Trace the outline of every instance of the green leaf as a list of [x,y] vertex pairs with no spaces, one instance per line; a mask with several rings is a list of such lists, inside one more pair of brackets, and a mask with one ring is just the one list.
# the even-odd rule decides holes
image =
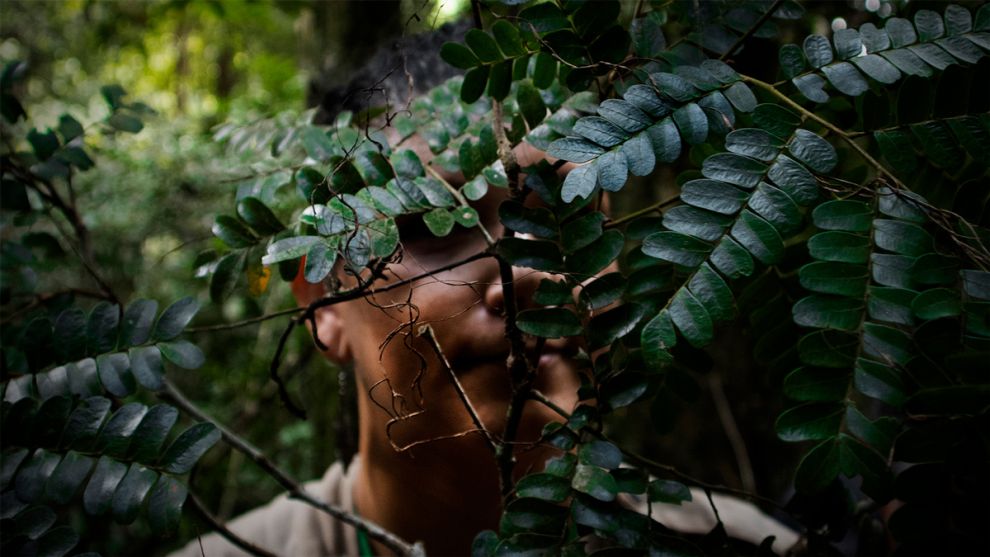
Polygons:
[[453,42],[445,42],[441,47],[439,54],[442,59],[453,67],[460,69],[468,70],[478,65],[479,61],[472,51],[463,45]]
[[131,366],[131,371],[139,384],[144,387],[151,390],[156,391],[162,388],[163,384],[163,370],[160,351],[154,346],[147,346],[145,347],[135,347],[130,349],[128,353]]
[[662,26],[666,19],[664,12],[652,11],[642,17],[638,17],[632,21],[630,28],[633,48],[637,55],[644,58],[656,58],[667,48],[667,43],[663,33]]
[[731,229],[732,237],[736,240],[760,261],[768,265],[774,264],[782,256],[784,247],[783,242],[778,232],[765,220],[745,209]]
[[798,466],[795,476],[795,488],[802,493],[816,493],[827,487],[838,474],[840,470],[840,458],[838,444],[832,439],[828,439],[811,449],[802,459]]
[[179,437],[174,440],[161,458],[160,464],[166,472],[173,474],[183,474],[191,470],[200,457],[220,439],[222,433],[211,423],[198,423],[185,430]]
[[708,263],[703,263],[689,281],[688,286],[689,290],[705,308],[713,320],[726,320],[732,318],[735,313],[734,301],[731,290],[719,274],[711,269]]
[[865,265],[858,265],[836,262],[824,261],[811,263],[802,267],[799,272],[800,281],[802,286],[811,291],[827,294],[834,294],[856,298],[862,298],[866,291],[866,287],[869,277],[869,273]]
[[699,93],[690,82],[677,75],[665,72],[651,73],[650,78],[654,84],[657,91],[665,98],[680,103],[688,102],[696,98]]
[[830,231],[817,234],[809,239],[807,246],[812,257],[819,260],[828,261],[865,264],[869,259],[870,250],[869,237],[845,232]]
[[748,203],[749,209],[773,225],[781,235],[786,237],[798,230],[803,217],[798,207],[788,194],[762,181],[758,186],[756,191]]
[[227,215],[220,215],[216,217],[212,230],[212,233],[223,241],[227,245],[232,248],[244,248],[252,246],[257,243],[257,239],[246,226],[234,217]]
[[663,225],[673,231],[685,234],[708,241],[716,241],[722,237],[726,229],[733,220],[729,217],[687,205],[682,205],[670,209],[663,215]]
[[834,58],[832,49],[828,40],[824,37],[820,35],[811,35],[805,38],[803,45],[804,54],[812,67],[816,68],[820,68],[832,62]]
[[613,192],[618,191],[624,186],[628,176],[628,169],[625,155],[621,151],[613,150],[604,153],[596,162],[598,170],[598,183],[604,190]]
[[538,304],[543,305],[560,305],[573,303],[573,298],[570,286],[564,281],[557,282],[549,279],[542,279],[537,289],[534,294],[533,300]]
[[783,386],[784,394],[792,399],[800,401],[838,401],[845,398],[850,378],[848,371],[840,371],[833,369],[809,367],[800,367],[785,377]]
[[153,531],[160,536],[169,536],[177,530],[181,517],[182,508],[187,496],[188,490],[181,482],[162,474],[152,489],[148,499],[148,521]]
[[680,156],[681,150],[681,141],[679,132],[671,118],[665,118],[647,129],[646,132],[650,139],[653,146],[657,161],[665,163],[669,163],[674,161]]
[[551,502],[535,498],[518,498],[506,505],[500,524],[500,531],[504,534],[515,532],[560,533],[567,518],[567,509]]
[[535,474],[530,474],[522,478],[516,485],[516,493],[519,498],[534,498],[558,503],[563,502],[570,496],[571,492],[570,481],[560,476],[547,473],[539,473]]
[[867,308],[870,318],[876,321],[887,322],[904,325],[914,325],[914,320],[911,305],[917,293],[911,290],[896,288],[870,286]]
[[834,168],[838,161],[837,155],[834,148],[826,141],[816,134],[802,129],[796,129],[788,147],[789,151],[794,155],[796,159],[805,164],[813,170],[820,173],[828,173]]
[[705,179],[697,179],[686,182],[681,188],[681,200],[690,205],[725,215],[734,215],[746,202],[749,197],[748,193],[721,181]]
[[874,357],[879,361],[887,364],[906,365],[911,356],[911,339],[907,334],[900,330],[889,326],[866,322],[863,326],[863,353]]
[[575,124],[572,131],[577,134],[605,148],[610,148],[620,144],[629,138],[629,134],[611,122],[599,116],[589,116],[580,119]]
[[806,68],[804,55],[801,48],[794,44],[783,44],[778,52],[778,59],[781,71],[786,79],[791,79],[804,72]]
[[565,261],[565,268],[567,272],[582,279],[596,274],[615,260],[621,252],[624,245],[624,237],[620,231],[612,229],[607,231],[599,238],[587,246],[568,255]]
[[[758,102],[755,96],[749,87],[744,82],[736,82],[724,91],[724,95],[736,110],[748,113],[754,111],[757,106]],[[708,96],[710,98],[718,93]]]
[[934,241],[930,234],[917,225],[893,219],[875,219],[873,223],[874,229],[874,241],[878,247],[903,255],[912,256],[920,256],[933,250]]
[[846,426],[849,431],[876,450],[885,454],[889,452],[900,426],[893,417],[882,417],[873,422],[867,418],[855,406],[849,405],[846,410]]
[[318,161],[325,161],[335,154],[337,150],[327,133],[325,129],[313,126],[305,126],[301,130],[299,134],[300,141],[308,156]]
[[487,93],[492,99],[501,101],[507,97],[510,91],[512,80],[512,60],[506,60],[496,64],[491,67],[491,71],[489,76]]
[[861,71],[873,79],[881,83],[888,84],[892,84],[898,81],[902,77],[900,71],[892,64],[883,57],[873,54],[869,54],[851,59],[852,61]]
[[[232,293],[243,269],[246,259],[246,252],[242,250],[225,255],[225,256],[218,261],[211,277],[209,290],[211,300],[215,303],[219,303]],[[150,317],[154,319],[154,313]]]
[[680,288],[672,299],[668,308],[671,319],[683,336],[695,347],[704,347],[711,341],[713,334],[713,325],[711,317],[699,300],[685,288]]
[[775,423],[775,427],[778,437],[785,442],[798,442],[802,441],[828,439],[837,435],[844,412],[844,406],[831,403],[812,402],[788,409],[779,416]]
[[811,73],[794,78],[792,82],[799,91],[808,99],[817,103],[824,103],[828,101],[830,97],[824,90],[826,82],[822,77],[817,74]]
[[96,361],[98,370],[99,379],[106,390],[115,396],[120,397],[128,396],[133,392],[134,386],[134,380],[129,370],[129,361],[126,354],[116,353],[118,354],[102,354],[98,356]]
[[455,219],[446,209],[440,208],[436,208],[422,215],[423,220],[427,227],[434,236],[442,237],[449,234],[455,224]]
[[555,141],[551,144],[547,152],[550,156],[576,163],[583,163],[591,160],[599,156],[605,152],[603,148],[591,142],[581,138],[573,137],[566,137]]
[[63,142],[67,144],[72,140],[85,134],[83,126],[74,118],[68,114],[62,114],[59,119],[58,131],[62,136]]
[[821,295],[816,294],[803,298],[793,305],[792,312],[794,322],[800,326],[855,331],[860,325],[864,308],[863,301],[844,297]]
[[660,99],[651,87],[641,84],[636,84],[629,87],[622,96],[628,102],[645,113],[656,119],[662,118],[670,114],[672,110],[670,106]]
[[851,366],[859,343],[856,337],[845,333],[833,330],[823,330],[806,335],[799,340],[798,349],[802,363],[810,365],[832,368],[845,368]]
[[816,178],[804,166],[785,155],[780,155],[770,168],[767,175],[782,191],[786,193],[798,204],[807,206],[812,204],[818,200],[820,192]]
[[105,302],[99,302],[91,311],[88,317],[86,330],[88,350],[92,354],[98,354],[107,352],[113,349],[117,344],[119,315],[118,307]]
[[683,502],[690,502],[693,498],[689,488],[680,482],[669,480],[658,479],[650,481],[647,491],[649,501],[653,503],[662,503],[679,505]]
[[262,259],[262,264],[267,265],[299,258],[306,254],[314,244],[324,241],[320,236],[293,236],[276,241],[268,246],[267,253]]
[[612,501],[618,493],[618,487],[613,477],[606,471],[596,466],[582,464],[578,464],[574,475],[571,481],[571,485],[575,490],[588,495],[598,500],[606,502]]
[[563,265],[562,257],[558,248],[554,243],[540,240],[528,240],[517,238],[504,238],[498,242],[496,250],[497,254],[512,265],[550,272],[557,272],[562,271]]
[[767,172],[767,166],[756,160],[731,153],[717,153],[705,159],[702,168],[702,174],[708,178],[718,180],[750,189],[756,186]]
[[914,285],[910,274],[910,270],[914,264],[915,258],[904,256],[872,253],[870,257],[873,281],[885,286],[908,289],[913,289]]
[[628,166],[628,171],[635,176],[647,176],[652,172],[656,161],[652,143],[647,132],[637,134],[627,141],[621,148],[621,153]]
[[546,116],[547,112],[547,108],[539,92],[535,86],[528,81],[521,81],[517,89],[516,97],[521,112],[530,128],[534,128],[542,122]]
[[548,53],[541,51],[536,54],[533,73],[532,77],[534,85],[539,89],[546,89],[552,85],[556,77],[557,71],[557,62],[555,58]]
[[894,407],[900,407],[906,399],[905,388],[899,372],[895,372],[886,365],[861,358],[856,361],[854,373],[854,384],[857,390],[865,395],[882,401]]
[[681,233],[664,231],[652,234],[643,240],[642,251],[648,256],[691,268],[698,266],[704,261],[712,250],[711,244]]
[[796,114],[780,105],[768,103],[758,105],[753,112],[753,122],[760,128],[765,130],[783,140],[789,138],[797,127],[801,124],[801,118]]
[[570,171],[565,179],[561,192],[561,198],[566,203],[571,203],[577,198],[587,199],[594,191],[597,185],[598,173],[597,165],[592,163],[575,168]]
[[616,99],[607,99],[600,104],[597,110],[599,115],[616,125],[627,133],[635,133],[653,124],[653,120],[645,113],[631,103],[624,100]]
[[[55,345],[56,356],[58,361],[70,361],[84,357],[87,349],[87,315],[80,309],[73,307],[61,312],[55,322],[53,331],[54,337],[58,341]],[[154,314],[154,308],[151,315],[153,320]],[[127,314],[125,312],[125,321]]]
[[641,331],[641,342],[644,360],[652,370],[660,370],[673,361],[673,359],[668,350],[676,345],[676,334],[668,310],[661,310]]
[[822,70],[828,80],[836,89],[845,94],[851,96],[859,96],[870,88],[868,83],[854,66],[847,62],[840,62],[823,67]]
[[860,55],[863,47],[863,43],[858,32],[854,29],[837,29],[833,35],[833,41],[836,52],[840,59],[846,60]]
[[974,270],[962,270],[961,272],[963,291],[970,297],[979,300],[990,300],[990,272]]
[[[487,65],[483,65],[471,69],[466,72],[461,86],[460,97],[463,102],[469,104],[473,103],[479,99],[484,92],[488,81],[491,67]],[[435,140],[434,142],[439,148],[434,150],[434,145],[431,144],[431,149],[435,152],[443,149],[439,146],[439,142]],[[447,135],[445,128],[441,134]],[[447,141],[441,141],[445,145]],[[441,125],[439,129],[444,129]]]
[[633,331],[640,321],[645,315],[646,307],[642,305],[633,303],[627,303],[594,316],[588,323],[587,332],[587,339],[590,350],[594,350],[609,345],[617,339],[623,337]]
[[45,485],[46,499],[58,505],[68,504],[74,497],[94,466],[95,460],[91,457],[80,454],[74,451],[68,451],[52,473]]
[[582,444],[578,452],[579,463],[591,465],[611,470],[619,468],[623,461],[622,452],[614,444],[600,440],[595,440]]
[[824,203],[815,208],[812,214],[814,224],[819,228],[829,230],[836,230],[854,232],[868,232],[871,226],[873,214],[872,208],[867,204],[862,202],[849,200],[837,200]]
[[518,315],[516,324],[522,332],[535,336],[546,338],[556,338],[579,335],[582,331],[581,323],[571,310],[564,308],[538,308],[521,311]]
[[[156,300],[138,299],[131,303],[124,313],[123,320],[121,324],[119,345],[123,347],[143,344],[149,339],[157,310],[158,304]],[[55,329],[58,330],[58,322]]]
[[536,208],[525,207],[516,201],[506,200],[499,207],[499,219],[508,228],[517,232],[528,234],[543,238],[556,238],[558,231],[557,225],[553,215],[548,209],[540,207]]
[[464,38],[465,42],[481,62],[490,63],[502,60],[502,55],[494,38],[490,35],[481,30],[472,28],[466,33]]
[[685,142],[692,145],[703,143],[706,139],[708,135],[708,120],[702,108],[696,104],[691,103],[683,106],[674,111],[672,117],[673,121],[677,126]]
[[589,245],[600,238],[603,232],[602,225],[605,219],[605,215],[598,211],[596,211],[579,217],[566,223],[560,230],[561,244],[566,253],[572,253]]
[[178,417],[178,410],[166,404],[159,404],[148,409],[140,423],[133,432],[129,448],[129,453],[136,461],[148,464],[155,462],[163,445]]
[[925,42],[929,42],[943,36],[945,31],[942,18],[934,11],[922,9],[915,13],[914,21],[920,41]]
[[185,297],[172,304],[162,312],[155,326],[152,338],[157,341],[166,340],[170,340],[178,336],[193,318],[200,308],[198,301],[191,297]]
[[725,139],[725,146],[728,151],[737,154],[768,162],[774,160],[779,153],[783,143],[780,139],[766,131],[756,128],[747,128],[733,131],[728,134]]
[[107,119],[107,123],[114,129],[127,133],[138,133],[143,129],[144,125],[139,118],[122,112],[116,112]]
[[754,262],[748,251],[741,246],[738,242],[729,237],[724,237],[711,253],[710,259],[714,267],[725,275],[730,278],[737,278],[750,275],[754,270]]
[[159,342],[157,346],[163,356],[174,364],[184,369],[197,369],[205,363],[205,356],[199,347],[188,341],[182,340],[167,342]]
[[158,473],[134,462],[115,490],[112,501],[112,510],[115,521],[122,524],[129,524],[135,520],[146,496],[158,478]]
[[961,304],[958,293],[956,291],[944,288],[935,288],[918,294],[911,303],[911,308],[914,314],[919,318],[925,320],[931,320],[959,315],[961,311]]
[[256,231],[262,235],[271,235],[281,231],[285,228],[271,210],[261,201],[254,197],[246,197],[239,200],[237,204],[237,209],[238,215]]
[[84,508],[89,515],[99,516],[105,514],[110,508],[116,489],[128,470],[128,466],[107,456],[102,456],[99,460],[94,471],[87,484],[83,497]]

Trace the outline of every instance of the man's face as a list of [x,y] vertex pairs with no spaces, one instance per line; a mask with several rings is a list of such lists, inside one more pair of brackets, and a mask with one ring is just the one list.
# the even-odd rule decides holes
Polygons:
[[[422,326],[431,326],[438,344],[486,428],[496,436],[502,433],[512,392],[506,362],[510,346],[505,337],[504,296],[497,261],[485,258],[434,274],[407,285],[331,308],[339,322],[339,338],[353,362],[358,379],[362,426],[362,453],[377,457],[394,459],[397,450],[427,460],[440,459],[494,470],[494,458],[477,429],[428,338],[420,334]],[[405,279],[457,262],[488,247],[480,230],[457,226],[447,237],[433,237],[418,215],[399,220],[402,255],[400,262],[391,264],[386,272],[389,282]],[[576,405],[579,380],[571,358],[577,347],[571,340],[547,340],[537,361],[536,389],[567,411]],[[553,452],[532,446],[544,425],[561,417],[541,403],[531,402],[525,407],[519,438],[517,475],[540,465]],[[490,235],[497,240],[504,232],[497,215],[499,204],[509,196],[505,189],[490,188],[488,195],[473,204]],[[534,290],[547,274],[517,267],[514,271],[515,298],[520,310],[531,306]],[[543,154],[527,146],[516,150],[524,167],[541,158]],[[413,147],[426,164],[429,152],[414,142]],[[463,182],[462,176],[445,175],[456,188]],[[535,349],[535,339],[529,339],[527,347]]]

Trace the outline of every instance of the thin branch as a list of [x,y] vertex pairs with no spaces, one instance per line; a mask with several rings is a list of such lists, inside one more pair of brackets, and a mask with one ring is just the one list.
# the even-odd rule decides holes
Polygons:
[[708,379],[709,386],[721,424],[728,438],[736,459],[739,471],[742,488],[749,492],[756,492],[755,477],[745,442],[732,413],[731,407],[725,393],[720,375],[716,373],[711,373]]
[[841,138],[863,157],[865,161],[886,177],[900,189],[906,189],[904,183],[865,150],[845,131],[794,101],[770,84],[749,76],[742,75],[743,81],[747,82],[768,92],[804,116],[813,120]]
[[[424,167],[432,176],[442,183],[442,184],[457,200],[462,207],[470,208],[469,202],[458,189],[454,187],[435,170],[430,163]],[[480,219],[476,227],[481,231],[487,243],[490,247],[494,245],[495,241]]]
[[262,322],[283,316],[301,312],[306,310],[306,306],[299,307],[280,310],[267,314],[230,323],[225,323],[213,325],[194,327],[188,327],[183,331],[186,333],[211,332],[238,328]]
[[[503,295],[503,308],[505,320],[505,336],[509,342],[510,350],[506,363],[513,394],[507,410],[505,427],[501,436],[502,440],[497,452],[496,458],[500,474],[501,492],[504,498],[510,496],[513,490],[513,480],[512,476],[515,460],[512,444],[515,440],[521,422],[522,410],[531,389],[534,370],[525,355],[525,343],[522,333],[516,323],[518,309],[515,291],[513,268],[509,262],[499,257],[498,262]],[[508,177],[510,195],[510,199],[522,203],[526,196],[526,189],[520,182],[520,167],[505,132],[503,121],[503,109],[501,101],[493,101],[493,130],[498,147],[499,156]],[[502,237],[511,238],[515,234],[513,230],[506,228]]]
[[424,325],[419,328],[419,334],[427,339],[430,343],[442,366],[447,373],[458,395],[476,427],[483,435],[488,446],[494,453],[498,454],[498,447],[489,430],[485,427],[472,403],[466,393],[456,374],[452,368],[437,339],[431,325]]
[[642,216],[655,212],[662,212],[661,210],[671,205],[680,201],[680,196],[678,195],[673,197],[653,204],[649,206],[614,220],[612,220],[604,224],[603,228],[608,229],[617,227]]
[[159,396],[177,406],[184,412],[198,420],[210,422],[219,430],[224,441],[249,458],[287,491],[290,498],[297,499],[341,521],[363,530],[372,538],[378,541],[399,555],[414,556],[426,556],[420,543],[410,545],[377,524],[337,507],[318,500],[304,490],[297,482],[270,460],[258,449],[231,431],[208,415],[185,397],[171,382],[166,379],[164,391]]
[[784,0],[776,0],[762,16],[740,37],[732,45],[724,54],[719,57],[719,60],[724,61],[730,57],[768,20],[771,18],[774,13]]
[[237,535],[207,509],[204,504],[194,493],[190,491],[187,500],[191,505],[193,510],[220,535],[234,545],[246,552],[259,557],[277,557],[277,554],[253,544]]

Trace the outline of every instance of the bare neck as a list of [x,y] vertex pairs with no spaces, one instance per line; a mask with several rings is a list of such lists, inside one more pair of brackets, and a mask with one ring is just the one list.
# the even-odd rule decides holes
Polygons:
[[[496,529],[500,512],[500,502],[495,461],[491,456],[477,462],[465,462],[462,455],[478,453],[474,449],[463,449],[463,444],[483,441],[465,438],[440,441],[397,454],[387,443],[384,448],[378,443],[368,447],[362,434],[361,466],[355,479],[353,495],[357,512],[363,517],[373,521],[411,543],[421,540],[430,556],[465,555],[470,553],[471,544],[477,532],[486,529]],[[386,548],[375,543],[376,554],[390,555]]]

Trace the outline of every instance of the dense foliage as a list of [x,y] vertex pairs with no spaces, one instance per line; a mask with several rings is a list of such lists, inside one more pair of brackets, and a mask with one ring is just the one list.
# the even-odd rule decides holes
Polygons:
[[[499,530],[478,535],[475,554],[584,554],[587,533],[605,539],[603,554],[752,552],[729,544],[720,526],[704,537],[684,537],[621,504],[622,494],[644,495],[651,504],[677,504],[692,496],[687,486],[720,489],[636,454],[602,425],[636,406],[648,407],[656,434],[676,432],[678,401],[694,401],[700,376],[734,371],[714,364],[742,330],[745,349],[788,406],[774,422],[780,440],[802,444],[789,515],[805,529],[808,552],[825,554],[852,529],[861,552],[886,552],[888,535],[903,555],[987,553],[988,431],[990,336],[990,236],[987,232],[990,152],[990,6],[916,9],[911,16],[787,40],[805,13],[797,1],[640,2],[624,12],[619,2],[488,2],[489,23],[441,49],[443,60],[465,71],[397,112],[380,109],[341,114],[329,128],[286,117],[219,127],[215,139],[254,161],[237,182],[237,204],[212,224],[222,249],[203,253],[196,264],[210,273],[209,297],[219,303],[238,290],[266,291],[271,275],[323,283],[336,265],[370,278],[356,290],[340,289],[291,317],[271,365],[277,379],[284,338],[317,308],[359,295],[402,250],[396,218],[415,214],[437,238],[481,223],[471,203],[494,187],[510,191],[498,214],[507,231],[481,254],[508,265],[552,273],[534,295],[539,307],[506,313],[509,338],[583,336],[582,406],[544,430],[544,441],[569,452],[511,486],[511,451],[500,451],[506,503]],[[86,512],[130,523],[145,506],[151,526],[164,534],[176,527],[187,491],[180,478],[221,435],[211,423],[194,425],[166,444],[178,414],[169,404],[120,403],[138,389],[164,390],[163,360],[192,369],[203,363],[203,352],[181,335],[199,307],[188,297],[158,313],[154,300],[120,303],[109,290],[90,293],[106,299],[85,312],[73,302],[8,305],[31,298],[38,275],[57,264],[58,240],[31,227],[56,212],[84,265],[89,262],[85,227],[69,202],[74,174],[95,164],[84,149],[85,128],[67,114],[55,131],[34,129],[8,141],[3,160],[4,270],[3,546],[64,555],[76,544],[71,527],[57,525],[56,509],[81,493]],[[642,178],[667,168],[678,172],[646,208],[610,216],[601,210],[602,192],[611,192],[619,208]],[[106,130],[139,132],[145,108],[109,86]],[[520,169],[508,147],[525,141],[578,166],[560,181],[550,163]],[[4,124],[18,124],[26,113],[11,93],[20,65],[10,64],[2,78]],[[436,157],[427,163],[382,133],[382,118],[403,139],[419,133]],[[778,63],[743,70],[747,48],[775,47]],[[525,367],[511,374],[519,394],[511,412],[532,396]],[[465,184],[448,184],[435,169],[462,172]],[[502,447],[514,440],[509,432],[495,432]],[[542,199],[540,208],[523,205],[529,195]],[[622,271],[598,275],[617,260]]]

